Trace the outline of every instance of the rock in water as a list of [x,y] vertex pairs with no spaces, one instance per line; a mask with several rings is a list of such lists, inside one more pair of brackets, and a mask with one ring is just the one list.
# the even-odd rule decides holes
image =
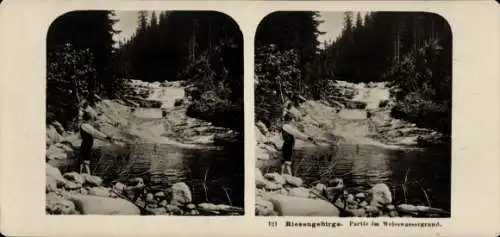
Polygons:
[[172,199],[171,203],[175,205],[180,205],[182,206],[188,204],[192,202],[192,195],[190,190],[188,186],[183,182],[177,182],[179,183],[175,183],[172,187]]
[[83,185],[85,183],[85,179],[79,173],[75,172],[71,172],[69,173],[65,173],[63,176],[65,179],[71,181],[80,185]]
[[409,204],[401,204],[397,206],[398,211],[406,213],[410,213],[411,214],[416,213],[418,212],[418,208],[416,206]]
[[81,175],[84,179],[86,183],[92,186],[99,186],[101,185],[103,181],[102,178],[101,178],[97,176],[93,176],[85,173]]
[[288,184],[295,187],[301,187],[303,183],[303,180],[301,178],[292,176],[287,174],[286,174],[282,176],[285,180],[286,184]]
[[285,180],[280,174],[276,173],[268,173],[263,176],[270,181],[275,182],[273,183],[283,184],[281,185],[285,184]]
[[321,199],[312,199],[295,197],[289,196],[278,195],[274,195],[270,197],[270,201],[274,207],[274,211],[276,211],[279,216],[339,216],[340,212],[335,206],[328,202]]
[[93,196],[81,195],[75,195],[70,197],[70,200],[74,202],[77,210],[79,210],[82,214],[101,215],[140,215],[140,209],[132,203],[123,199],[115,198]]
[[369,202],[371,206],[377,207],[381,207],[389,204],[392,203],[392,196],[391,192],[389,188],[386,184],[380,183],[375,185],[369,190],[368,201]]
[[288,192],[288,196],[300,197],[305,198],[309,198],[310,194],[310,190],[306,188],[302,187],[297,187],[299,188],[293,188]]

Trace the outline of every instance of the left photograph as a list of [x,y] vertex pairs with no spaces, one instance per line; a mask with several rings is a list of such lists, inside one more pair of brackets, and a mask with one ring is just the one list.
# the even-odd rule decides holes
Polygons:
[[60,16],[52,22],[47,32],[46,68],[46,215],[180,215],[199,216],[244,214],[244,120],[243,97],[243,36],[237,24],[231,17],[215,11],[73,11]]

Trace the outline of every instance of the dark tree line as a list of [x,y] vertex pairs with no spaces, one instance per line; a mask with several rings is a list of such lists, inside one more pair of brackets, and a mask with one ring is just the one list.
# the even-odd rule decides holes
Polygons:
[[57,18],[51,25],[48,31],[47,40],[47,121],[57,120],[67,127],[74,125],[78,112],[78,104],[85,99],[91,103],[95,103],[95,94],[103,97],[114,98],[120,85],[120,81],[116,79],[114,72],[114,50],[113,46],[114,42],[112,37],[115,32],[113,26],[115,22],[111,17],[115,14],[110,11],[78,11],[67,13]]
[[146,81],[170,81],[181,80],[186,81],[190,85],[186,91],[193,101],[187,111],[189,116],[207,120],[218,126],[228,127],[243,134],[243,40],[241,32],[236,22],[226,15],[215,11],[169,11],[161,12],[158,17],[154,12],[149,20],[146,13],[141,11],[138,15],[138,27],[134,35],[125,42],[122,42],[118,55],[120,68],[119,73],[121,77],[138,79]]
[[265,122],[271,126],[279,121],[279,114],[284,98],[297,93],[312,99],[327,99],[329,95],[336,94],[329,85],[332,80],[343,80],[353,82],[366,82],[389,81],[393,88],[392,95],[395,99],[396,105],[392,112],[393,116],[411,121],[423,127],[429,127],[445,133],[451,133],[451,31],[446,21],[436,14],[417,12],[373,12],[363,16],[349,12],[344,13],[343,32],[334,42],[325,42],[324,50],[319,48],[317,25],[320,23],[315,12],[277,12],[267,16],[258,27],[256,35],[256,91],[255,98],[257,119]]

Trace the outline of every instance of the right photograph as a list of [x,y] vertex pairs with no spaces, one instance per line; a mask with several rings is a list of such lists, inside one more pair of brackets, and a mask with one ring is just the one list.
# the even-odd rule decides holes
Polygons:
[[452,62],[452,32],[446,20],[437,14],[424,12],[327,12],[281,11],[268,14],[258,26],[255,38],[255,115],[256,201],[255,212],[256,216],[314,216],[451,218]]

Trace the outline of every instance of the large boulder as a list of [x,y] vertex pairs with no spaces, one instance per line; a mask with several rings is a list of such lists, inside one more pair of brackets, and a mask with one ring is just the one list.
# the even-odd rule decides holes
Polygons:
[[308,189],[303,187],[296,187],[298,188],[293,188],[289,190],[288,195],[291,196],[298,197],[309,198],[311,194],[311,190]]
[[379,183],[375,185],[369,190],[367,200],[370,205],[371,206],[378,207],[382,207],[391,203],[392,203],[392,196],[391,192],[389,188],[386,184],[382,183]]
[[270,197],[270,201],[274,207],[274,211],[276,211],[279,216],[339,216],[340,212],[334,205],[328,202],[321,199],[313,199],[296,197],[279,195],[274,195]]
[[116,198],[102,197],[86,195],[72,195],[69,199],[75,203],[76,209],[83,214],[98,215],[140,215],[140,210],[137,206],[130,202],[123,199]]
[[100,187],[93,187],[88,189],[88,194],[90,195],[102,197],[110,197],[111,195],[111,190],[110,188]]
[[192,195],[188,185],[183,182],[179,182],[172,185],[172,195],[171,204],[183,206],[188,204],[192,202]]

